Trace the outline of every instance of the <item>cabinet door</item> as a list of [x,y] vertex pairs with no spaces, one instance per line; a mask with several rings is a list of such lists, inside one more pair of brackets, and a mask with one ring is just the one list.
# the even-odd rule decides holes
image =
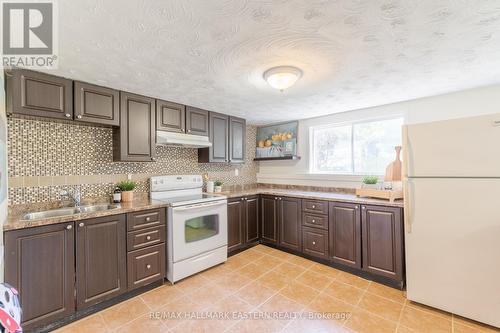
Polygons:
[[229,117],[229,161],[232,163],[245,163],[246,133],[246,122],[244,119],[233,117]]
[[77,255],[76,268],[77,298],[77,309],[82,309],[97,303],[110,299],[123,293],[127,290],[126,273],[126,226],[125,215],[115,215],[80,221],[82,222],[77,222],[76,233],[76,251]]
[[338,263],[357,268],[361,268],[361,222],[359,205],[355,204],[335,202],[330,202],[329,206],[330,212],[329,216],[330,250],[330,257],[332,261]]
[[259,240],[259,197],[257,196],[246,197],[245,202],[245,242],[250,243],[255,242]]
[[286,197],[278,197],[279,205],[279,211],[278,215],[279,219],[279,245],[288,248],[299,251],[301,248],[301,199]]
[[150,161],[154,160],[155,154],[155,100],[147,97],[132,94],[124,92],[120,92],[120,128],[116,129],[114,133],[114,157],[115,161]]
[[73,119],[73,81],[60,77],[38,72],[22,69],[17,69],[6,72],[7,107],[7,111],[14,114],[22,114],[32,116],[66,119]]
[[186,109],[186,133],[195,135],[199,135],[208,136],[209,134],[209,112],[205,110],[187,106]]
[[76,81],[74,84],[74,97],[75,101],[74,106],[75,120],[90,123],[115,126],[120,126],[119,111],[119,91],[112,89]]
[[244,208],[244,198],[233,198],[228,201],[228,212],[227,216],[228,224],[228,252],[233,251],[244,245]]
[[273,196],[261,196],[261,224],[262,240],[268,243],[274,244],[278,244],[278,198]]
[[328,232],[329,231],[315,228],[303,227],[302,230],[302,243],[303,245],[302,250],[304,254],[307,254],[315,257],[327,259],[328,257]]
[[20,294],[23,313],[23,328],[27,330],[48,324],[71,314],[75,311],[74,296],[74,282],[75,276],[74,265],[75,261],[74,238],[74,224],[72,222],[5,232],[5,281],[17,289]]
[[209,118],[210,120],[210,135],[209,135],[212,146],[208,148],[209,152],[209,162],[228,162],[229,160],[228,153],[229,155],[229,117],[226,115],[210,112]]
[[137,250],[129,252],[127,255],[128,285],[128,289],[131,290],[144,286],[164,278],[166,271],[165,267],[166,259],[165,243],[160,244]]
[[171,132],[184,133],[185,131],[186,108],[185,105],[175,103],[161,100],[156,100],[156,129],[159,130]]
[[363,270],[400,281],[403,279],[403,239],[402,226],[403,222],[400,208],[362,205],[362,212],[363,260]]

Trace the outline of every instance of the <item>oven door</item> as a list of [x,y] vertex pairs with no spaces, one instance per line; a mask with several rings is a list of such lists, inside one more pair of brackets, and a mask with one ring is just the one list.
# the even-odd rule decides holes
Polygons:
[[172,224],[171,228],[172,234],[173,261],[175,262],[192,257],[223,246],[227,246],[227,200],[218,201],[175,207],[172,208]]

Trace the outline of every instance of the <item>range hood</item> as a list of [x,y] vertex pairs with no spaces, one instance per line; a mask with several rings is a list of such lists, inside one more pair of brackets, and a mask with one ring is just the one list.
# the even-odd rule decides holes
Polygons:
[[156,144],[159,145],[175,146],[179,147],[196,148],[200,148],[211,147],[212,145],[207,136],[193,135],[189,134],[169,132],[163,131],[156,131]]

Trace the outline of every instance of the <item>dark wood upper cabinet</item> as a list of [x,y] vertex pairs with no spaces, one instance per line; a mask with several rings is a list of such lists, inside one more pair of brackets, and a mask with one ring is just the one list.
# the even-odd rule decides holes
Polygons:
[[71,222],[5,232],[5,281],[17,289],[20,294],[23,313],[23,330],[28,330],[45,325],[72,314],[75,310],[74,296],[75,264],[74,258],[75,252],[74,223]]
[[114,126],[120,126],[119,109],[120,111],[119,91],[112,89],[77,81],[74,81],[74,120],[83,122]]
[[272,244],[278,244],[278,198],[273,196],[262,195],[261,198],[261,237],[264,242]]
[[114,129],[113,136],[114,161],[154,161],[156,152],[155,134],[155,99],[147,97],[124,92],[120,92],[120,127]]
[[245,238],[246,243],[250,243],[258,241],[260,237],[259,226],[259,196],[251,196],[245,198],[245,227],[246,231],[245,234]]
[[294,250],[299,251],[301,248],[301,199],[288,197],[278,197],[279,240],[279,245]]
[[209,111],[189,106],[186,106],[186,132],[187,134],[207,136],[209,135]]
[[181,104],[160,100],[156,100],[156,129],[159,130],[171,132],[184,133],[186,129],[185,123],[186,119],[186,106]]
[[403,251],[404,247],[403,242],[403,222],[401,209],[393,207],[363,205],[361,210],[362,214],[363,263],[363,270],[399,281],[403,281],[403,276],[404,258]]
[[329,227],[330,257],[333,262],[357,268],[361,268],[361,222],[360,205],[356,204],[335,202],[329,202]]
[[246,121],[243,119],[235,117],[229,117],[229,161],[232,163],[245,163],[246,136]]
[[15,69],[5,72],[6,80],[6,90],[7,112],[13,114],[18,114],[32,116],[65,119],[73,119],[73,81],[68,79],[47,74],[23,69]]
[[227,217],[228,225],[228,252],[233,251],[243,246],[245,241],[244,238],[244,198],[233,198],[233,199],[228,200],[227,210],[228,209]]
[[229,116],[213,112],[209,112],[209,135],[212,145],[211,147],[199,149],[198,154],[198,161],[201,163],[225,163],[229,161]]
[[77,308],[82,309],[103,301],[110,299],[127,291],[126,260],[127,260],[126,243],[126,219],[124,214],[97,218],[76,222],[76,274],[77,296]]

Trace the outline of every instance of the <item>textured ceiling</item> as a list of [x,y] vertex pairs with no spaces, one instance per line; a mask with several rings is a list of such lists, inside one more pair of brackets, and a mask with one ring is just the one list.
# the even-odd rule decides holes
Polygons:
[[[500,82],[500,1],[496,0],[419,0],[330,0],[142,0],[113,1],[107,0],[59,0],[59,68],[57,74],[247,118],[249,122],[258,124],[310,117],[383,104]],[[277,65],[292,65],[303,69],[304,75],[296,85],[283,93],[270,88],[261,77],[264,70]]]

